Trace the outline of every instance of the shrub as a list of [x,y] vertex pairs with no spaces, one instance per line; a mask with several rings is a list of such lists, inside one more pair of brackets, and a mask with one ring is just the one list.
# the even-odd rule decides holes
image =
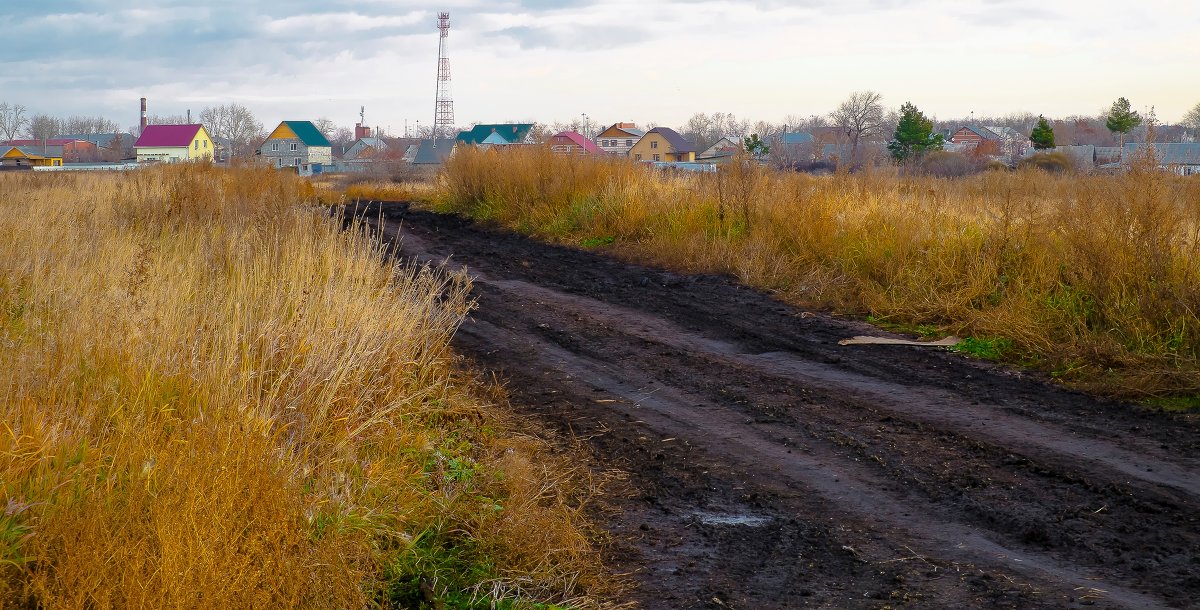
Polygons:
[[513,434],[490,392],[456,369],[448,341],[469,308],[465,277],[388,263],[380,245],[314,208],[312,187],[299,177],[267,169],[228,170],[188,165],[139,170],[125,175],[12,173],[0,176],[0,409],[5,426],[0,438],[0,488],[5,507],[0,522],[0,606],[65,608],[194,606],[352,608],[403,598],[406,583],[423,582],[438,596],[526,594],[547,602],[582,596],[597,579],[599,564],[579,516],[577,495],[588,488],[537,441]]
[[980,165],[953,153],[930,153],[924,166],[932,176],[903,175],[894,169],[819,177],[789,172],[752,171],[669,177],[643,171],[624,161],[545,157],[538,152],[509,151],[503,155],[463,150],[445,167],[438,205],[572,244],[600,236],[614,236],[613,254],[682,270],[724,273],[807,306],[826,305],[911,326],[930,325],[963,336],[984,337],[1006,358],[1037,363],[1082,386],[1112,394],[1135,395],[1197,392],[1200,373],[1200,230],[1200,182],[1138,167],[1120,176],[1064,176],[1032,171],[978,173]]
[[1052,152],[1048,153],[1042,152],[1033,155],[1023,159],[1018,163],[1018,167],[1023,169],[1028,168],[1038,169],[1052,173],[1067,173],[1073,171],[1074,167],[1073,160],[1067,154],[1060,152]]
[[947,151],[934,151],[925,155],[917,165],[917,171],[922,174],[943,178],[962,177],[982,172],[985,164],[978,159],[964,154]]

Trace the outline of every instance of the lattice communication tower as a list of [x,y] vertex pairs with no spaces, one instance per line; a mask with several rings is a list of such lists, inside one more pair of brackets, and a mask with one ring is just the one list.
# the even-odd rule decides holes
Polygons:
[[450,24],[448,12],[438,12],[439,46],[438,74],[435,107],[435,117],[433,127],[433,138],[447,137],[454,126],[454,107],[450,84],[451,79],[447,49],[447,41]]

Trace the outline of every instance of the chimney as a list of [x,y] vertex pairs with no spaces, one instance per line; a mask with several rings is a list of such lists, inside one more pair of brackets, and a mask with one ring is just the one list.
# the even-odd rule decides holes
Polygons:
[[191,110],[187,109],[186,113],[187,121],[186,119],[186,124],[192,124],[191,114]]
[[147,98],[143,97],[140,100],[140,114],[139,137],[145,129],[147,125]]
[[365,126],[361,123],[356,123],[355,126],[354,136],[356,140],[368,137],[371,137],[371,129],[369,126]]

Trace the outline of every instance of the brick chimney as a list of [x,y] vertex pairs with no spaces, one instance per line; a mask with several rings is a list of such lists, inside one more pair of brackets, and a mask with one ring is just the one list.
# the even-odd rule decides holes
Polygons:
[[371,137],[371,129],[369,126],[365,126],[360,123],[356,123],[354,133],[355,140],[364,138]]

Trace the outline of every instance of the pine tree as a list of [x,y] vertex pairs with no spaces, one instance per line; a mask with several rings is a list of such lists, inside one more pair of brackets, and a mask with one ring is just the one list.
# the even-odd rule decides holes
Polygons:
[[770,153],[770,147],[760,137],[757,133],[744,137],[743,145],[745,149],[753,158],[762,160]]
[[901,117],[897,125],[893,139],[887,146],[893,158],[900,163],[908,160],[918,158],[928,151],[942,149],[944,140],[943,134],[933,134],[933,123],[910,102],[906,102],[901,108]]
[[1142,120],[1137,112],[1131,110],[1130,102],[1125,97],[1121,97],[1114,102],[1106,121],[1106,126],[1109,131],[1115,134],[1120,133],[1120,138],[1121,146],[1124,146],[1126,135],[1133,129],[1141,124]]
[[1051,149],[1055,147],[1055,138],[1053,130],[1044,116],[1039,116],[1038,123],[1031,132],[1030,139],[1035,149],[1040,150]]

